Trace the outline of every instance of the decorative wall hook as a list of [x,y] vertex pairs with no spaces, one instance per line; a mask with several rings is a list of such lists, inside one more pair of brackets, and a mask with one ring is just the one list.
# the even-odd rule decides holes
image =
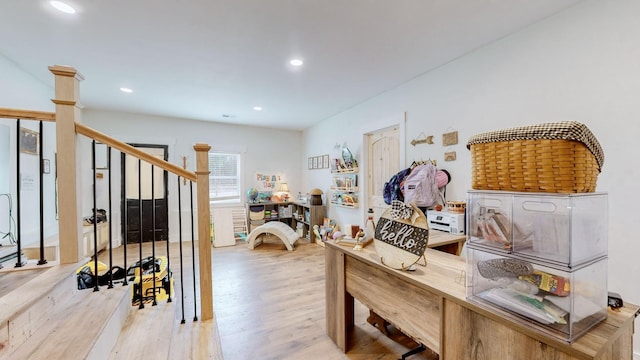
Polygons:
[[433,144],[433,137],[432,135],[428,136],[426,136],[422,131],[417,138],[415,138],[411,141],[411,145],[416,146],[414,145],[425,143],[429,144]]

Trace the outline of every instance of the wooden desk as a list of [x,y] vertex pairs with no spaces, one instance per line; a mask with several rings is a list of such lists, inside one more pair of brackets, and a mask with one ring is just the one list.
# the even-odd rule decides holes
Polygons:
[[523,324],[508,320],[495,312],[480,307],[466,300],[463,272],[466,267],[464,259],[444,252],[426,249],[427,266],[411,272],[403,272],[386,267],[379,262],[373,245],[359,252],[327,241],[325,249],[327,335],[344,351],[348,351],[347,333],[354,325],[353,299],[357,299],[416,341],[428,347],[439,354],[441,359],[563,359],[633,359],[632,345],[633,323],[639,307],[628,303],[619,312],[609,311],[608,319],[598,325],[571,344],[539,333]]
[[[466,240],[466,235],[460,235],[452,234],[438,230],[430,229],[429,232],[429,236],[428,247],[455,255],[460,255]],[[370,315],[367,321],[371,324],[376,327],[384,334],[388,336],[387,328],[388,322],[371,308],[370,310]]]
[[434,249],[450,253],[456,255],[460,255],[464,244],[466,240],[466,235],[460,235],[452,234],[438,230],[430,229],[429,232],[429,238],[427,246]]

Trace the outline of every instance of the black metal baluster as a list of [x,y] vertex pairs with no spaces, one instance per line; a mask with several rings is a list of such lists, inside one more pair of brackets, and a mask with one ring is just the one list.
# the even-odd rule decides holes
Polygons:
[[126,161],[127,155],[122,153],[121,160],[124,165],[121,165],[122,171],[122,184],[123,188],[122,193],[124,194],[121,200],[123,205],[123,235],[123,252],[124,262],[123,266],[125,270],[125,276],[123,286],[127,286],[128,284],[127,263],[127,257],[128,235],[128,213],[127,192]]
[[155,267],[156,259],[155,245],[156,239],[156,225],[155,192],[155,169],[153,163],[151,166],[151,183],[152,205],[152,251],[153,267],[152,271],[153,277],[152,285],[153,289],[153,301],[152,306],[157,306],[156,291],[156,265]]
[[40,135],[39,148],[39,152],[40,172],[39,177],[40,205],[40,209],[39,213],[40,217],[40,258],[37,264],[42,265],[48,263],[45,259],[44,250],[44,210],[43,191],[44,193],[43,184],[44,165],[43,156],[43,144],[44,140],[43,127],[43,122],[39,120],[39,131]]
[[182,236],[182,211],[181,194],[180,177],[178,177],[178,197],[179,219],[179,243],[180,265],[180,285],[181,289],[180,293],[182,298],[181,305],[181,309],[182,315],[181,324],[185,324],[185,317],[184,298],[185,300],[184,291],[183,261]]
[[139,305],[139,309],[144,309],[143,296],[143,282],[142,253],[143,229],[142,227],[143,211],[143,207],[141,187],[142,184],[141,179],[141,159],[138,159],[138,180],[139,214],[139,276],[139,299],[140,303]]
[[16,170],[16,183],[17,191],[16,195],[17,223],[16,233],[17,253],[17,260],[15,266],[17,268],[22,267],[21,252],[21,197],[20,192],[21,188],[21,184],[20,151],[20,119],[17,119],[16,132]]
[[[173,289],[172,276],[170,256],[169,234],[167,230],[166,239],[166,249],[167,265],[168,293],[168,297],[167,302],[171,304],[172,300],[171,293]],[[165,170],[163,173],[164,183],[168,188],[168,180],[167,173]],[[166,208],[162,210],[168,213],[167,209],[168,205],[168,201],[166,201],[164,207]],[[179,184],[179,177],[178,182]]]
[[193,195],[193,183],[191,180],[190,185],[190,193],[191,215],[191,236],[192,244],[191,242],[192,254],[192,264],[193,278],[194,312],[194,321],[198,321],[197,312],[197,307],[196,284],[196,268],[195,264],[196,260],[195,253],[195,245],[194,222],[194,218]]
[[112,182],[111,159],[111,146],[107,146],[107,160],[108,182],[108,199],[107,216],[105,220],[108,222],[109,228],[109,245],[108,249],[109,253],[109,271],[110,275],[108,287],[106,288],[110,289],[113,288],[113,261],[112,228],[113,224],[112,219]]
[[96,172],[95,151],[96,141],[92,139],[92,157],[93,179],[93,189],[92,187],[93,195],[93,214],[94,252],[94,292],[99,291],[98,280],[98,257],[97,224],[97,207],[96,200],[97,202],[96,179]]

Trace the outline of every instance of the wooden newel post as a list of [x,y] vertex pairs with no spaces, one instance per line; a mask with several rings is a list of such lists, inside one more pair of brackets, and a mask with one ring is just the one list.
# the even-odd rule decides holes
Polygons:
[[199,259],[200,294],[201,302],[201,320],[208,320],[213,318],[212,276],[211,252],[210,229],[210,210],[209,187],[209,168],[208,153],[211,148],[208,144],[197,144],[193,146],[196,153],[196,172],[195,170],[197,185],[198,241]]
[[81,199],[77,192],[80,175],[78,143],[75,128],[76,122],[81,122],[79,103],[79,82],[84,78],[72,67],[55,65],[48,68],[55,76],[55,96],[52,100],[56,107],[56,136],[57,168],[59,223],[59,248],[61,264],[79,262],[79,244],[82,238],[82,223],[80,213],[82,206]]

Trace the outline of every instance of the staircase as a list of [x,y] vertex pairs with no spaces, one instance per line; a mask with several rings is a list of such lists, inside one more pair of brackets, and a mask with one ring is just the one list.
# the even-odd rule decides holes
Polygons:
[[[79,120],[79,82],[84,78],[73,67],[55,65],[48,68],[55,76],[55,113],[49,112],[0,108],[0,118],[16,119],[15,129],[21,128],[20,120],[38,121],[41,135],[44,122],[55,122],[56,153],[57,209],[58,240],[54,245],[42,247],[48,264],[36,265],[29,261],[22,267],[5,266],[0,272],[0,359],[97,359],[141,357],[166,358],[167,354],[177,354],[172,358],[202,358],[221,359],[220,344],[213,312],[211,268],[211,245],[209,241],[197,242],[197,239],[209,239],[209,197],[208,152],[211,147],[206,144],[195,144],[193,148],[196,154],[196,171],[191,171],[148,154],[130,145],[83,125]],[[182,324],[176,313],[177,303],[184,307],[184,297],[139,310],[131,305],[129,286],[116,285],[112,290],[104,286],[98,291],[77,289],[76,270],[87,261],[84,256],[98,257],[98,251],[104,247],[97,235],[96,242],[86,241],[84,231],[78,223],[81,216],[80,196],[87,196],[78,190],[77,176],[82,167],[78,157],[82,142],[77,141],[81,135],[92,141],[92,161],[93,177],[97,178],[94,156],[96,143],[103,144],[125,156],[129,156],[162,169],[167,174],[189,182],[192,233],[191,242],[199,245],[198,259],[192,259],[193,269],[190,274],[193,292],[193,297],[197,299],[199,321]],[[42,188],[40,194],[40,232],[43,228]],[[36,260],[41,250],[36,254],[27,254],[31,249],[23,249],[23,254]],[[203,352],[195,352],[187,347],[198,343]],[[194,213],[198,214],[197,237],[194,231]],[[43,160],[44,150],[40,141],[39,157]],[[182,213],[180,197],[177,202],[178,213]],[[154,325],[139,326],[141,322],[148,321]],[[95,209],[96,190],[94,181],[93,196]],[[20,168],[18,154],[15,165]],[[148,349],[162,349],[154,353]],[[179,243],[183,243],[181,231]],[[138,332],[129,333],[138,327]]]
[[[220,340],[215,319],[194,321],[193,284],[191,256],[185,256],[184,277],[180,277],[178,258],[173,259],[175,297],[172,302],[159,301],[156,306],[146,302],[144,310],[131,305],[131,282],[126,286],[116,282],[111,290],[102,285],[97,293],[91,289],[77,290],[76,270],[88,260],[76,264],[60,265],[56,262],[40,266],[29,264],[22,271],[7,266],[0,270],[0,359],[32,360],[75,359],[223,359]],[[187,313],[185,322],[181,323],[181,308],[184,304]],[[176,257],[179,252],[177,244],[173,242],[171,251]],[[185,293],[181,295],[180,279],[184,278]],[[101,252],[99,260],[103,261],[106,254]]]
[[[112,289],[104,288],[95,293],[91,290],[77,290],[75,270],[82,264],[72,264],[62,265],[52,264],[50,267],[38,270],[36,275],[7,292],[0,298],[0,359],[95,359],[108,358],[109,350],[115,343],[122,327],[130,311],[128,287],[116,286]],[[101,349],[107,350],[107,354],[100,354]],[[35,274],[32,269],[28,273]]]

